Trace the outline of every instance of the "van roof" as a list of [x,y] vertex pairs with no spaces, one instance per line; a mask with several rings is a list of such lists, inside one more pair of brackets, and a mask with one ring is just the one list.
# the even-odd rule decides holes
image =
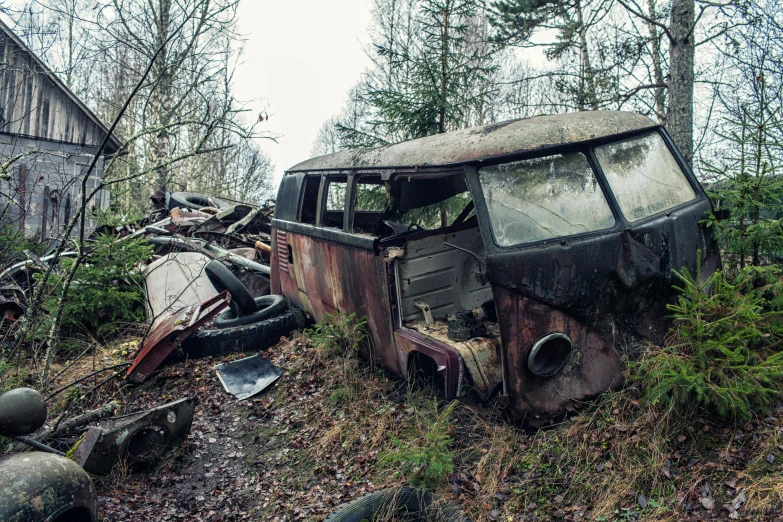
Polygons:
[[351,149],[307,160],[287,169],[287,174],[310,171],[361,170],[377,168],[428,167],[446,166],[484,160],[510,154],[516,154],[581,142],[657,127],[657,123],[640,114],[615,111],[590,111],[520,119],[507,122],[459,130],[411,140],[392,145],[371,148]]

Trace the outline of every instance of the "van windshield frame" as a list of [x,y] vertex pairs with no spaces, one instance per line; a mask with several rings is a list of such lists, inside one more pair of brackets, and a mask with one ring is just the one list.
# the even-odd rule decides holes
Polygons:
[[[475,201],[480,201],[480,218],[484,223],[482,227],[492,239],[493,246],[502,250],[521,248],[553,242],[586,238],[598,235],[605,235],[624,229],[628,229],[671,214],[676,211],[696,204],[707,197],[684,159],[676,149],[670,137],[659,129],[648,129],[620,136],[613,136],[590,142],[576,143],[540,151],[533,154],[522,154],[496,159],[477,168],[467,167],[469,181]],[[532,240],[506,244],[496,236],[494,224],[485,194],[485,188],[482,179],[482,172],[486,176],[487,168],[499,165],[505,165],[524,160],[533,160],[559,154],[564,154],[582,153],[588,160],[593,173],[604,195],[614,217],[614,226],[572,234],[560,234],[545,238],[536,238]],[[640,219],[626,217],[596,156],[596,148],[642,139],[652,134],[659,136],[663,141],[669,154],[679,170],[679,175],[683,177],[695,194],[693,198],[675,205],[658,210]]]

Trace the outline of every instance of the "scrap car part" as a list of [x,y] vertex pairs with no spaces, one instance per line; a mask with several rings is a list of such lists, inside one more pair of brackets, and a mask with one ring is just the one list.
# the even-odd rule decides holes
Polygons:
[[165,319],[167,311],[172,311],[185,307],[197,305],[219,294],[203,270],[210,261],[210,258],[200,253],[194,252],[174,252],[155,261],[146,267],[144,271],[145,290],[148,307],[148,316],[153,328],[161,321]]
[[211,319],[227,305],[227,292],[223,292],[197,305],[185,307],[170,313],[151,330],[127,371],[126,376],[132,382],[141,383],[155,370],[172,351],[176,348],[194,331]]
[[40,452],[23,452],[0,457],[0,521],[11,522],[44,521],[66,520],[76,522],[97,522],[97,495],[93,484],[88,474],[75,462],[64,457]]
[[[39,265],[34,260],[30,259],[14,264],[8,267],[0,273],[0,280],[3,280],[7,278],[12,277],[30,267]],[[59,258],[72,257],[77,257],[77,252],[73,251],[60,252]],[[37,258],[37,261],[42,262],[47,262],[52,260],[58,258],[55,254],[50,255]]]
[[257,394],[269,387],[281,377],[283,372],[261,354],[215,366],[220,381],[228,393],[232,394],[239,400],[244,400]]
[[204,194],[185,192],[174,192],[169,195],[168,202],[168,206],[170,210],[176,207],[180,207],[193,210],[198,210],[204,207],[211,207],[223,210],[231,207],[231,205],[222,199],[214,198]]
[[0,435],[10,437],[26,435],[34,432],[44,425],[47,415],[47,409],[45,401],[39,392],[30,388],[16,388],[0,395]]
[[93,474],[104,475],[110,473],[114,466],[123,461],[134,467],[145,467],[155,462],[160,456],[182,443],[190,432],[197,400],[193,398],[183,398],[149,410],[102,421],[99,426],[102,433],[84,462],[84,469]]
[[14,322],[16,322],[27,309],[25,296],[21,288],[15,282],[10,281],[4,284],[0,284],[0,338],[4,337]]
[[269,266],[249,260],[239,255],[235,254],[216,245],[197,239],[189,239],[176,237],[160,236],[155,236],[148,238],[149,242],[156,246],[169,245],[177,246],[189,250],[197,250],[208,255],[210,253],[218,260],[225,260],[238,268],[242,268],[260,273],[268,276],[271,272]]

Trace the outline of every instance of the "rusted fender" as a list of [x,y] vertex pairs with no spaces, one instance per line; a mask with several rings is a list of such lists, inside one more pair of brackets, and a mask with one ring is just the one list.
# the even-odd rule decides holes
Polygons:
[[0,457],[0,521],[9,522],[52,521],[65,513],[75,511],[85,518],[73,518],[73,520],[97,522],[97,498],[95,489],[88,475],[78,464],[64,457],[40,452],[25,452]]
[[197,402],[195,398],[183,398],[150,410],[103,421],[100,426],[102,434],[95,443],[94,447],[84,463],[84,468],[91,473],[101,475],[108,474],[116,464],[123,460],[133,467],[144,467],[153,463],[163,454],[178,445],[186,438],[190,431]]
[[227,292],[225,291],[197,305],[184,307],[166,315],[164,320],[157,322],[141,346],[126,374],[126,379],[139,384],[148,378],[158,367],[172,351],[178,347],[191,333],[205,324],[227,306]]
[[47,415],[47,407],[43,398],[39,392],[30,388],[17,388],[0,395],[0,434],[9,437],[27,435],[36,431],[44,425]]

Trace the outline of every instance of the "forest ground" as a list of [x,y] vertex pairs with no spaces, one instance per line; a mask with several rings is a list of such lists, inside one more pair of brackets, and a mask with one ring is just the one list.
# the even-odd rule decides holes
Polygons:
[[[196,396],[198,404],[191,433],[183,445],[151,470],[132,473],[122,467],[96,482],[102,521],[165,520],[321,520],[343,503],[375,490],[410,483],[424,483],[446,501],[458,503],[473,520],[783,520],[783,404],[776,408],[773,415],[738,426],[717,425],[698,417],[676,427],[660,408],[640,404],[633,388],[605,394],[574,416],[548,429],[534,430],[506,422],[493,406],[468,398],[458,401],[449,419],[444,416],[445,402],[426,385],[411,385],[359,364],[322,356],[305,335],[294,334],[265,353],[285,373],[274,387],[249,400],[237,401],[222,388],[213,366],[244,355],[186,361],[168,367],[125,396],[124,410],[149,407],[186,396]],[[417,456],[447,465],[440,477],[429,476]]]

